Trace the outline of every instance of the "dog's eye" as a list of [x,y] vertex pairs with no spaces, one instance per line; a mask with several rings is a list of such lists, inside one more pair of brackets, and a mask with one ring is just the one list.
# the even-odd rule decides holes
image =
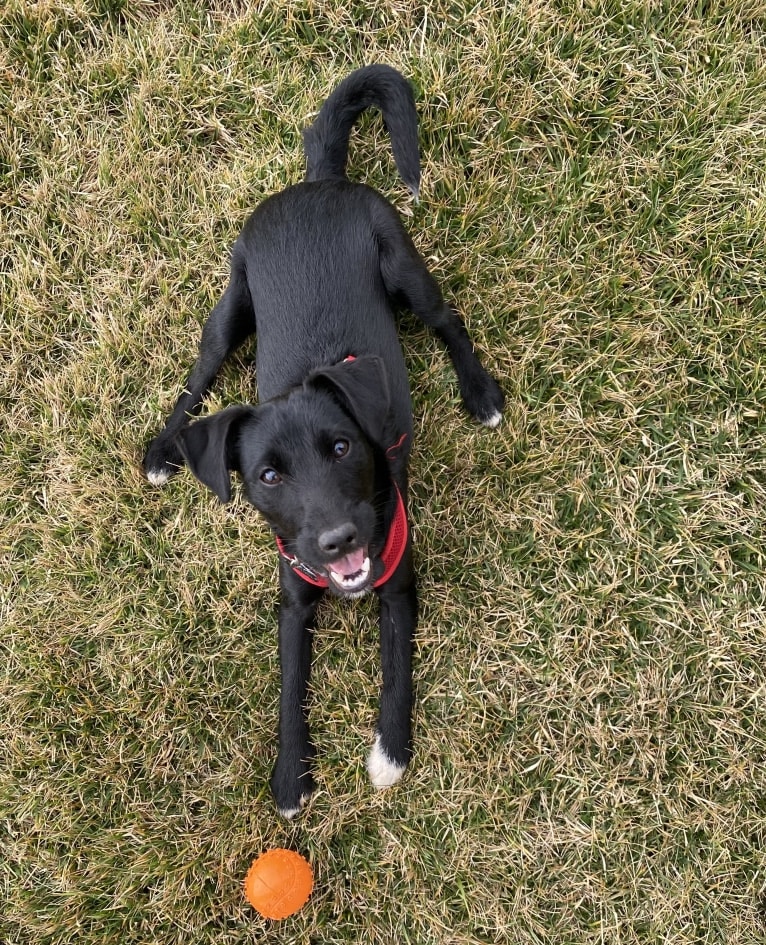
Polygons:
[[261,472],[260,477],[261,482],[270,486],[279,484],[282,480],[282,478],[273,468],[266,468]]
[[333,443],[333,453],[335,458],[341,458],[347,455],[351,446],[348,441],[344,439],[339,439]]

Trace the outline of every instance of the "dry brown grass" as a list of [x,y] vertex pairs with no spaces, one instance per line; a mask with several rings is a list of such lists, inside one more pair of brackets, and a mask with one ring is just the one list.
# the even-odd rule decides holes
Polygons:
[[[2,672],[0,676],[0,939],[12,945],[245,942],[747,944],[764,940],[765,623],[764,510],[766,506],[765,339],[766,95],[763,22],[757,5],[539,3],[418,6],[409,2],[260,4],[28,3],[11,0],[0,14],[2,383]],[[139,457],[184,382],[203,318],[224,287],[227,247],[259,198],[301,178],[300,130],[332,86],[355,65],[383,59],[414,78],[421,115],[424,182],[421,205],[409,204],[377,118],[364,119],[353,143],[351,171],[392,198],[507,391],[506,422],[497,433],[473,428],[459,409],[456,387],[440,345],[406,318],[403,333],[417,411],[412,500],[424,612],[417,640],[416,758],[404,782],[390,793],[372,794],[362,764],[374,721],[378,681],[374,608],[327,606],[317,638],[312,719],[319,753],[317,794],[296,824],[279,821],[267,790],[277,716],[275,561],[269,538],[241,499],[222,509],[185,475],[158,493],[141,479]],[[314,863],[318,887],[305,910],[276,927],[258,919],[242,901],[241,880],[252,856],[278,844],[299,847]],[[256,396],[244,355],[216,388],[211,407]]]

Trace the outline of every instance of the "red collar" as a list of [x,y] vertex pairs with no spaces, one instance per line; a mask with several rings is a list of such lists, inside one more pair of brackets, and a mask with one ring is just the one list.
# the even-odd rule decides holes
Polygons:
[[[378,587],[385,583],[393,574],[400,562],[407,544],[408,532],[407,518],[403,500],[397,485],[393,483],[396,493],[396,508],[381,557],[384,564],[384,572],[374,583],[373,587]],[[295,556],[288,553],[281,538],[277,534],[276,542],[280,555],[287,561],[297,575],[315,586],[325,588],[329,587],[329,580],[301,561]]]

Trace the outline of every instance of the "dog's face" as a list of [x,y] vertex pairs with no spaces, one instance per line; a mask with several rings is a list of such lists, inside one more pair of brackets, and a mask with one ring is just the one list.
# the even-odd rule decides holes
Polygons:
[[265,405],[240,426],[236,458],[249,501],[259,510],[282,540],[286,551],[329,579],[333,589],[341,593],[358,593],[367,588],[372,574],[371,561],[381,549],[375,546],[375,464],[372,446],[356,422],[325,392],[301,390],[282,401]]
[[384,544],[377,513],[376,447],[371,437],[386,411],[387,395],[376,359],[359,359],[373,365],[339,366],[315,374],[302,387],[258,407],[233,407],[191,425],[182,435],[182,450],[194,474],[227,502],[231,495],[230,470],[240,472],[248,498],[280,538],[286,551],[328,579],[330,588],[339,595],[358,594],[368,589],[375,578],[373,565]]

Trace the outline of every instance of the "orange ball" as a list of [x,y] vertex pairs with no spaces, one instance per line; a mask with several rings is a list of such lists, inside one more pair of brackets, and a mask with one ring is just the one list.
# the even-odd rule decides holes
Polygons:
[[244,887],[245,896],[250,903],[263,917],[271,919],[282,919],[298,911],[308,899],[313,887],[313,873],[310,865],[305,858],[298,853],[289,849],[277,848],[264,853],[255,860],[250,867],[245,878]]

